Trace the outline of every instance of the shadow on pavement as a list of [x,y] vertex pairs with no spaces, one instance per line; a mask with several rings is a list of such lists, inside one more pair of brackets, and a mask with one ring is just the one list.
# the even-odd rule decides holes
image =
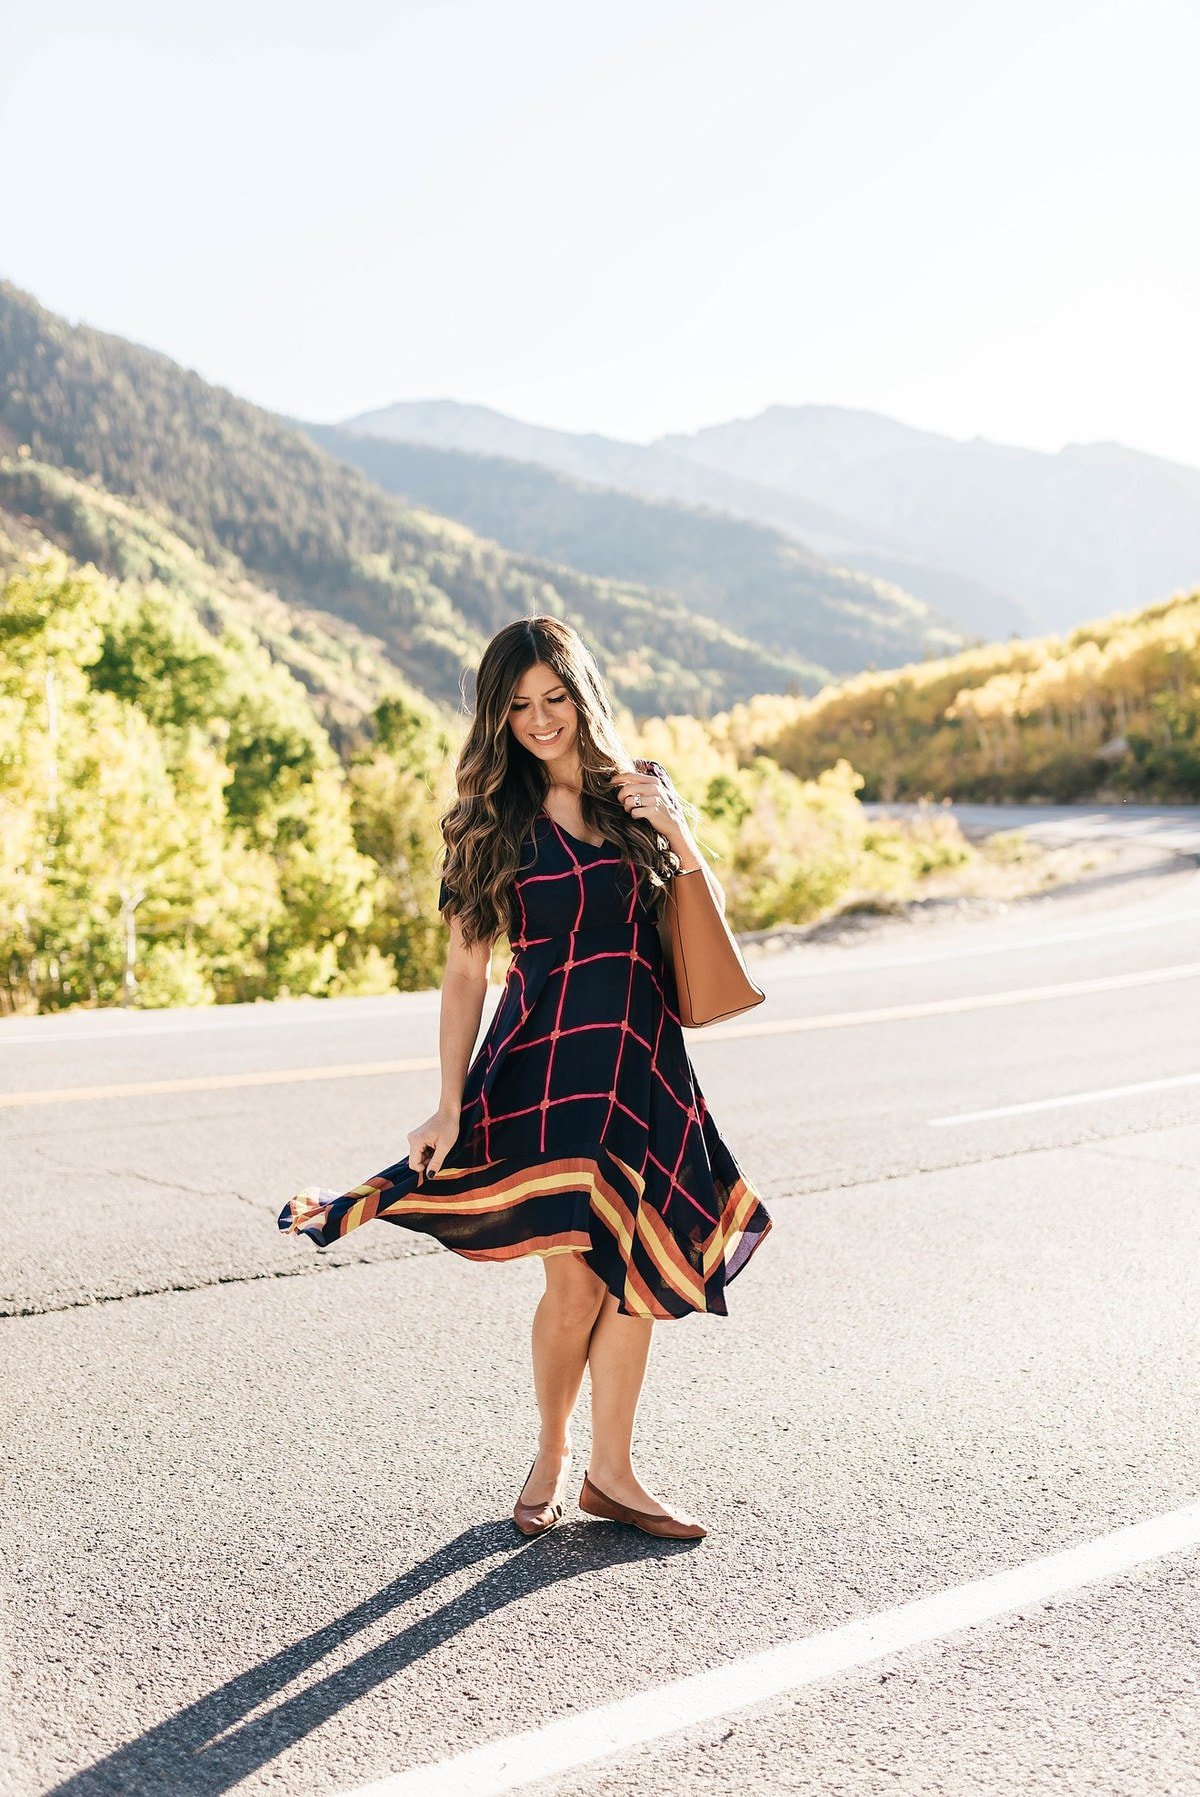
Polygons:
[[[545,1587],[613,1565],[672,1555],[697,1544],[654,1539],[610,1524],[560,1523],[548,1536],[527,1542],[517,1537],[510,1519],[476,1525],[350,1611],[252,1669],[241,1674],[126,1745],[52,1787],[46,1797],[111,1797],[112,1793],[203,1794],[225,1792],[355,1701],[479,1620]],[[371,1627],[443,1580],[498,1555],[502,1561],[456,1597],[340,1669],[285,1697],[283,1689],[360,1631]]]

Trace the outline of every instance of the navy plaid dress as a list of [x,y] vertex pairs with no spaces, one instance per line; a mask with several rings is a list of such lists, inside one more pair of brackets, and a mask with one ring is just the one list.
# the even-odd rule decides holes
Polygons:
[[[586,844],[540,810],[526,839],[513,891],[509,936],[513,953],[499,1004],[466,1074],[459,1134],[438,1173],[419,1179],[407,1156],[343,1195],[312,1187],[291,1198],[277,1220],[284,1233],[303,1233],[323,1248],[372,1218],[426,1233],[461,1255],[480,1261],[578,1251],[614,1294],[622,1313],[662,1319],[703,1311],[726,1315],[725,1289],[771,1228],[771,1218],[716,1128],[686,1051],[670,966],[664,960],[656,923],[630,863],[613,844]],[[658,762],[639,764],[668,782]],[[439,909],[450,896],[443,880]]]

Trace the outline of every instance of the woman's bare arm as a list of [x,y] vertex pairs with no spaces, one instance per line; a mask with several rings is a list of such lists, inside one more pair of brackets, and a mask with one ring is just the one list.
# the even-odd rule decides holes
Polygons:
[[439,1031],[439,1047],[442,1080],[439,1109],[460,1109],[465,1081],[485,1002],[492,949],[491,940],[478,942],[468,948],[464,943],[459,919],[450,918],[450,944],[442,983]]
[[[679,820],[671,819],[674,829],[670,832],[659,825],[681,862],[680,873],[685,874],[701,870],[720,912],[724,915],[726,907],[725,893],[717,876],[706,860],[692,831],[680,809]],[[666,789],[671,800],[678,805],[680,795],[664,769]]]
[[680,832],[683,839],[683,845],[673,844],[681,862],[680,875],[699,871],[705,879],[721,914],[725,914],[726,904],[724,891],[715,873],[705,859],[693,835],[684,822]]

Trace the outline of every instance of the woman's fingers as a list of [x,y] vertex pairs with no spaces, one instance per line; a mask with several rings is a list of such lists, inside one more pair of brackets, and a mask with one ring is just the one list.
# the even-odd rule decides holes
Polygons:
[[[655,799],[659,809],[669,809],[669,800],[665,787],[656,775],[618,775],[618,791],[620,800],[627,810],[633,813],[655,808]],[[635,796],[639,802],[634,804]]]
[[448,1132],[432,1123],[408,1134],[410,1147],[409,1164],[417,1171],[419,1184],[425,1175],[436,1175],[440,1170],[455,1138],[454,1132]]
[[435,1139],[426,1128],[409,1133],[409,1164],[417,1170],[419,1181],[428,1168],[427,1163],[435,1144]]

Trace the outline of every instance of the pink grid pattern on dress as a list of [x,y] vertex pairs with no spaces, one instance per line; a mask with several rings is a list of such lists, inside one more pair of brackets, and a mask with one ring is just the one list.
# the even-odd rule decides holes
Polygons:
[[[665,1015],[679,1025],[679,1016],[671,1005],[653,963],[639,953],[636,941],[626,950],[609,950],[582,956],[575,952],[587,929],[578,922],[585,913],[584,869],[570,836],[545,812],[572,865],[562,873],[534,874],[516,880],[515,887],[521,918],[520,932],[512,939],[514,957],[510,975],[521,983],[522,1009],[513,1029],[492,1051],[493,1060],[524,1024],[527,1016],[524,977],[519,958],[523,950],[561,937],[529,937],[524,933],[527,926],[521,887],[538,882],[575,880],[579,890],[575,927],[566,932],[567,959],[547,977],[562,976],[554,1025],[547,1034],[515,1043],[510,1054],[549,1043],[543,1097],[535,1104],[517,1110],[498,1112],[491,1110],[485,1090],[483,1101],[485,1156],[491,1158],[490,1135],[492,1125],[541,1111],[540,1149],[546,1151],[546,1115],[551,1106],[587,1099],[609,1099],[604,1128],[617,1107],[639,1124],[646,1122],[619,1100],[615,1085],[606,1092],[573,1092],[551,1097],[551,1078],[556,1044],[560,1036],[600,1029],[618,1029],[623,1033],[613,1074],[616,1079],[628,1034],[649,1051],[651,1068],[658,1081],[684,1115],[685,1122],[674,1166],[668,1167],[648,1149],[638,1175],[644,1178],[648,1160],[667,1178],[669,1190],[661,1212],[665,1217],[676,1192],[712,1226],[720,1220],[699,1203],[678,1179],[693,1129],[698,1129],[706,1112],[704,1097],[692,1085],[691,1104],[684,1104],[658,1066],[658,1048]],[[587,1024],[564,1030],[560,1027],[568,983],[575,968],[608,959],[629,963],[625,1019],[620,1022]],[[651,1045],[627,1022],[635,969],[638,962],[649,971],[662,1002],[655,1042]],[[589,868],[625,864],[625,857],[610,855],[589,863]],[[634,890],[625,922],[633,927],[637,920],[637,894]]]

